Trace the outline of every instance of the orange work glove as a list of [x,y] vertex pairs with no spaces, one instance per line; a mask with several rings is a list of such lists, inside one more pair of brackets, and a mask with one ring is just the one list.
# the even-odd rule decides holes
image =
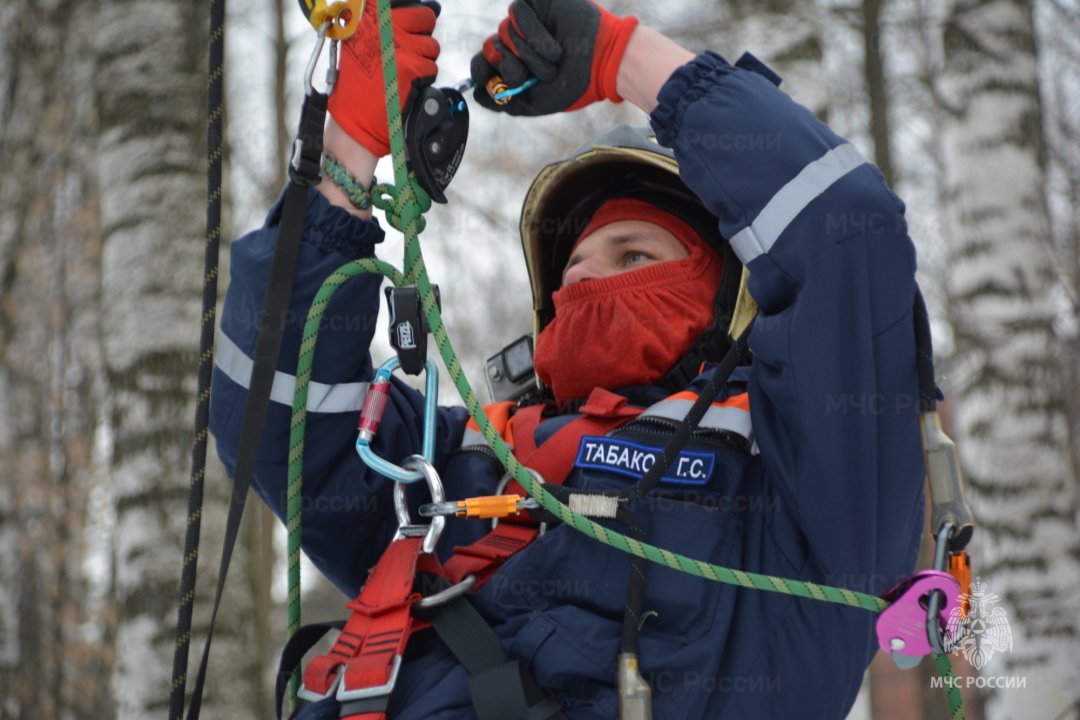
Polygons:
[[[376,0],[367,0],[363,16],[354,35],[342,44],[338,78],[329,100],[328,108],[331,115],[350,137],[379,157],[389,153],[389,143],[384,79],[377,16]],[[436,60],[440,51],[439,43],[432,36],[441,6],[432,0],[396,0],[390,4],[397,67],[400,107],[404,108],[413,87],[422,87],[432,83],[437,73]]]

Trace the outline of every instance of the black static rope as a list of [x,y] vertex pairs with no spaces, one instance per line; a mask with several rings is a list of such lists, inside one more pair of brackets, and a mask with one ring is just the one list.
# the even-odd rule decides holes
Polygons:
[[916,285],[913,313],[914,317],[916,357],[919,391],[920,413],[928,413],[936,410],[937,396],[935,381],[932,340],[928,314],[924,299],[920,288]]
[[216,323],[217,285],[221,231],[223,132],[224,107],[223,102],[225,19],[225,0],[212,0],[211,10],[208,73],[207,154],[207,200],[201,335],[186,533],[180,584],[173,668],[169,702],[169,716],[171,720],[179,720],[183,717],[200,537],[208,437],[210,390],[213,366],[214,335]]

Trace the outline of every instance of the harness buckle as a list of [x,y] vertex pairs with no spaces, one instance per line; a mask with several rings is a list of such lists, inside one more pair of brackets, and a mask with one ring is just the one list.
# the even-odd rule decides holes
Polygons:
[[346,686],[344,679],[340,680],[337,687],[336,698],[339,702],[344,702],[389,697],[396,684],[402,661],[401,654],[396,654],[391,662],[388,680],[381,685],[358,688],[349,690]]
[[469,574],[459,582],[431,595],[422,598],[416,601],[413,606],[414,612],[418,610],[422,611],[429,610],[442,605],[458,597],[466,595],[476,586],[477,580],[475,575]]

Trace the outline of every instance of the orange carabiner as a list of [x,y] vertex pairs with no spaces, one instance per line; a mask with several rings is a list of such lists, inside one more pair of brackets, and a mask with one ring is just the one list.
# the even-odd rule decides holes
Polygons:
[[948,573],[960,583],[960,618],[965,618],[970,609],[971,560],[966,550],[962,550],[956,553],[951,553],[948,558]]
[[486,89],[489,94],[497,105],[505,105],[510,102],[510,97],[506,96],[498,98],[496,96],[507,91],[509,87],[502,78],[497,74],[490,77],[486,83]]

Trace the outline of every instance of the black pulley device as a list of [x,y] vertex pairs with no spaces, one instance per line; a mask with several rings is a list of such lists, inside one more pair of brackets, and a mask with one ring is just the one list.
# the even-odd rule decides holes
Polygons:
[[462,94],[453,88],[439,88],[428,86],[419,91],[418,96],[411,99],[405,122],[405,139],[409,164],[420,183],[434,202],[446,203],[445,190],[456,173],[464,153],[468,132],[469,119],[468,108]]

